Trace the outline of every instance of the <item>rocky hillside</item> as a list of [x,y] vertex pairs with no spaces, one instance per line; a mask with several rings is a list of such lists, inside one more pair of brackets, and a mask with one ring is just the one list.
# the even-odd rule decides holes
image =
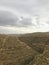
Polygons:
[[[32,61],[33,61],[36,53],[33,49],[23,42],[22,42],[15,36],[1,35],[0,36],[0,65],[27,65],[28,64]],[[34,63],[33,62],[33,64],[34,64]]]
[[31,33],[33,34],[28,34],[22,35],[18,36],[20,35],[0,35],[0,65],[49,65],[49,33]]
[[34,61],[34,65],[49,65],[49,33],[48,32],[46,33],[38,33],[26,34],[19,37],[19,41],[20,40],[24,42],[33,49],[37,52],[39,53],[35,56]]

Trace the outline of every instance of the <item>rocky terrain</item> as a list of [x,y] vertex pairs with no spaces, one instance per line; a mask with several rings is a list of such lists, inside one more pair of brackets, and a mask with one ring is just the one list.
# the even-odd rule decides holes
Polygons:
[[49,65],[49,33],[33,33],[31,34],[17,35],[1,35],[0,33],[0,65]]

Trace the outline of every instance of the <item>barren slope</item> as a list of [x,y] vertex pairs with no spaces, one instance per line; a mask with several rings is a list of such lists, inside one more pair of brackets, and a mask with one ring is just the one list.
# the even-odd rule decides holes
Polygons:
[[30,47],[26,44],[22,42],[19,41],[17,37],[13,36],[11,36],[1,35],[0,38],[0,65],[26,65],[30,63],[32,61],[33,61],[35,53],[36,52],[32,49],[30,48],[32,47]]

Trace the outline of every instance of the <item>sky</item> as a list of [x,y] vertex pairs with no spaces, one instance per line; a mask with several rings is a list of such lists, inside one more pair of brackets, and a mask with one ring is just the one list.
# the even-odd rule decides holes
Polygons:
[[0,0],[0,34],[20,34],[27,33],[40,32],[48,32],[49,30],[49,0]]

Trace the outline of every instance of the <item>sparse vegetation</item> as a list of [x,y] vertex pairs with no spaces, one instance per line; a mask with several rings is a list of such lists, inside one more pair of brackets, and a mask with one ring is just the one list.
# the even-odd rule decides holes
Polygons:
[[49,35],[45,33],[46,34],[41,33],[43,34],[39,33],[41,34],[38,33],[38,34],[33,33],[35,34],[29,34],[17,36],[18,35],[0,35],[0,65],[49,65]]
[[[4,36],[4,38],[2,38],[2,40],[1,40],[1,37],[0,40],[1,40],[0,42],[0,63],[1,63],[1,65],[21,65],[24,64],[26,60],[26,63],[28,63],[28,61],[30,61],[32,57],[33,58],[34,57],[35,51],[31,49],[31,47],[30,47],[29,46],[27,47],[27,45],[24,43],[19,41],[18,38],[14,36],[9,36],[7,37],[7,36]],[[1,36],[2,37],[2,36]],[[1,41],[2,41],[2,42]],[[29,47],[29,48],[28,47]]]

